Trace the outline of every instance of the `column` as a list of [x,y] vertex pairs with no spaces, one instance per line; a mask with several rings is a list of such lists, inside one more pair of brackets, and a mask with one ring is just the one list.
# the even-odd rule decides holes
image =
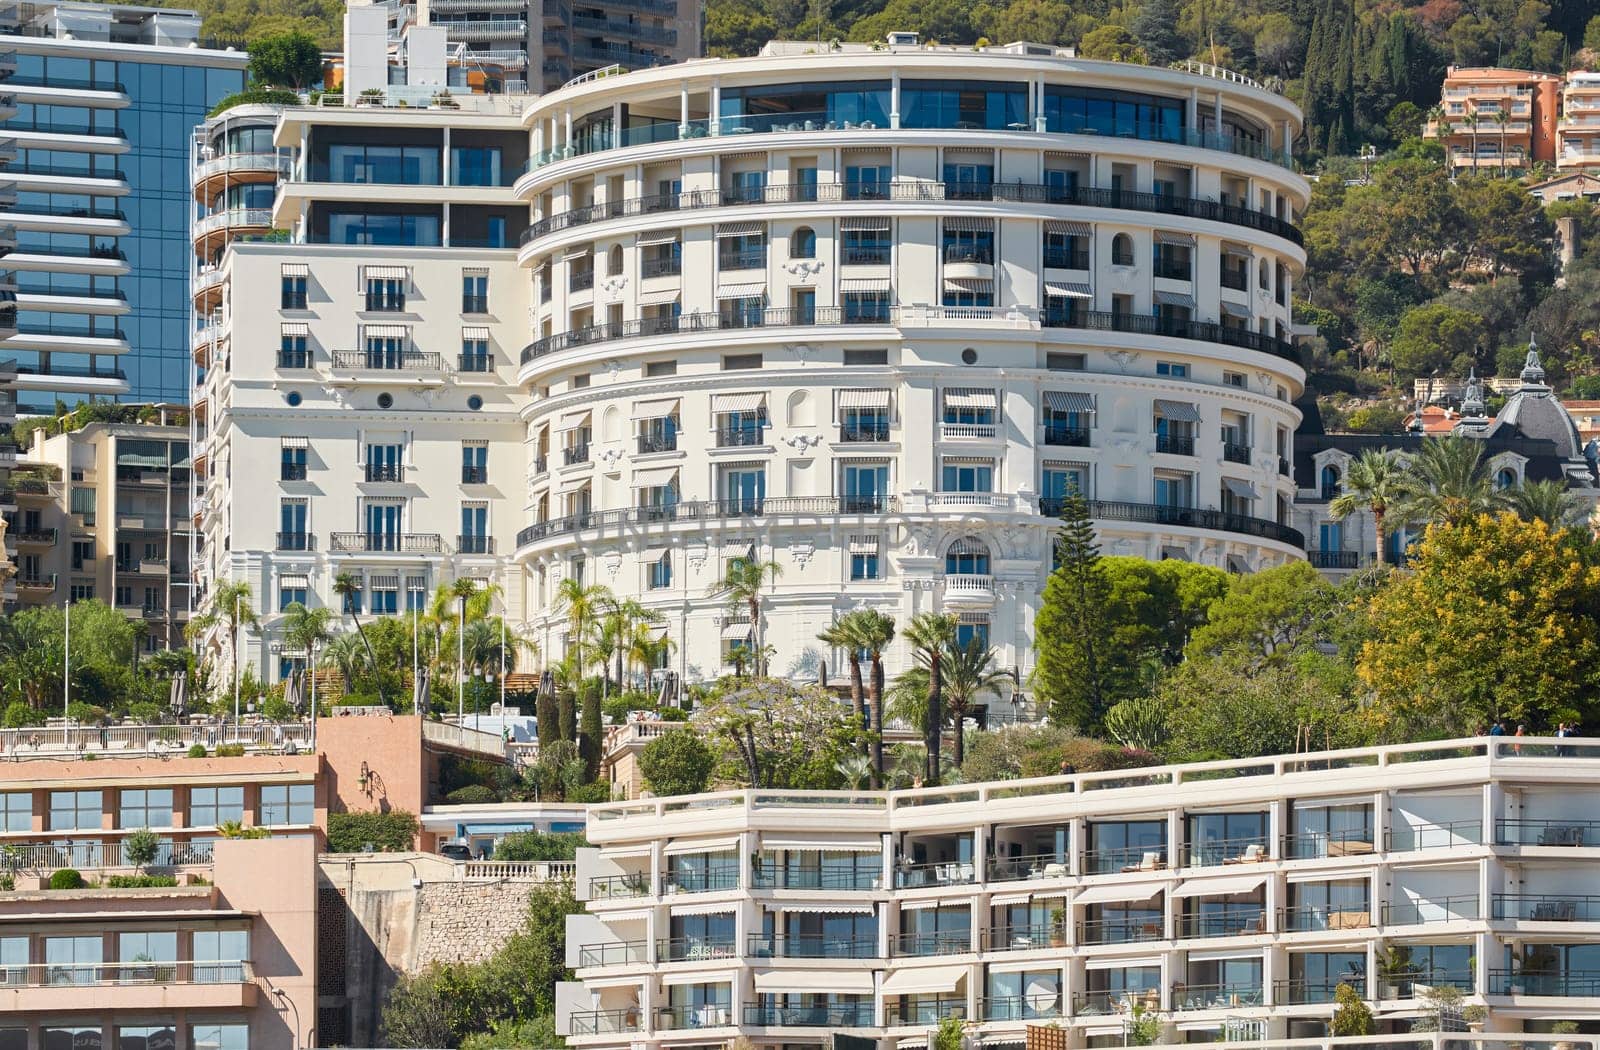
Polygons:
[[1038,133],[1043,133],[1047,131],[1046,108],[1045,104],[1046,90],[1043,75],[1036,77],[1034,86],[1035,100],[1033,118],[1034,130]]
[[680,139],[689,137],[689,90],[688,85],[685,81],[680,83],[680,116],[679,135]]
[[714,136],[720,134],[721,98],[721,91],[720,78],[712,80],[711,91],[711,97],[709,121],[709,134]]
[[573,152],[573,122],[572,113],[569,107],[565,112],[564,116],[565,128],[565,139],[563,145],[563,156],[570,156]]
[[895,69],[891,73],[890,129],[900,129],[901,78],[899,70]]
[[442,168],[441,173],[441,183],[445,186],[453,185],[450,173],[451,168],[450,159],[451,154],[450,135],[450,129],[448,125],[443,130],[441,157]]
[[622,106],[620,102],[612,104],[611,130],[611,148],[617,148],[623,145],[622,137],[623,125]]
[[1186,125],[1192,131],[1198,131],[1198,89],[1192,87],[1186,105]]
[[1223,133],[1223,117],[1222,94],[1219,90],[1214,96],[1213,115],[1216,134],[1220,137]]

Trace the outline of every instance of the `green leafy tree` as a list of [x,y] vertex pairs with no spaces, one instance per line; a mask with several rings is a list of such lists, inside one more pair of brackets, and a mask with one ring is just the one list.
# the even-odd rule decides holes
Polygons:
[[328,814],[328,851],[336,853],[362,852],[369,843],[379,852],[404,852],[412,849],[418,834],[418,822],[414,814],[400,810],[381,811],[335,812]]
[[695,794],[705,792],[717,762],[717,754],[690,729],[670,729],[647,744],[640,755],[640,770],[647,785],[658,795],[665,796]]
[[125,836],[122,843],[123,856],[127,863],[133,865],[140,874],[158,858],[161,842],[159,835],[147,828],[141,828]]
[[[318,647],[327,644],[333,637],[331,629],[332,613],[328,608],[309,609],[301,603],[293,602],[284,611],[281,627],[285,643],[292,649],[304,652],[306,656],[301,666],[308,669],[318,666],[316,660]],[[308,675],[310,691],[309,702],[315,703],[315,675]]]
[[1437,372],[1465,372],[1468,366],[1477,364],[1484,348],[1485,324],[1482,317],[1470,311],[1440,303],[1431,303],[1410,309],[1401,318],[1399,329],[1390,349],[1391,358],[1396,368],[1404,374],[1424,376]]
[[850,679],[853,712],[858,724],[865,724],[866,712],[864,683],[861,664],[862,644],[860,625],[861,610],[844,614],[817,635],[819,640],[844,653]]
[[1144,0],[1131,27],[1131,32],[1149,63],[1164,66],[1184,57],[1189,51],[1178,31],[1179,5],[1175,0]]
[[583,679],[587,656],[593,649],[594,634],[606,602],[611,596],[609,589],[599,584],[586,585],[578,578],[569,576],[561,580],[556,590],[554,606],[556,612],[565,615],[568,621],[568,656],[574,663],[574,681],[580,683]]
[[382,686],[382,675],[377,673],[379,665],[375,652],[367,636],[359,615],[359,608],[361,597],[360,583],[355,576],[347,572],[341,572],[335,575],[333,583],[333,591],[340,598],[342,607],[351,618],[359,638],[366,651],[369,663],[374,671],[373,680],[380,704],[387,704]]
[[1374,692],[1392,738],[1412,739],[1429,734],[1461,735],[1500,717],[1541,726],[1590,712],[1600,671],[1600,628],[1595,615],[1600,603],[1600,573],[1584,536],[1505,513],[1430,527],[1412,551],[1411,570],[1376,592],[1367,603],[1367,633],[1358,664],[1363,682]]
[[531,831],[508,834],[494,847],[494,858],[498,860],[524,862],[553,861],[573,861],[577,850],[588,845],[583,832],[545,832]]
[[1207,622],[1191,633],[1188,650],[1191,655],[1213,655],[1226,649],[1235,649],[1265,663],[1308,648],[1321,638],[1319,629],[1337,600],[1334,587],[1305,561],[1297,561],[1241,577],[1207,609]]
[[1145,64],[1149,59],[1139,42],[1126,28],[1113,24],[1105,24],[1084,35],[1078,46],[1078,54],[1084,58],[1126,63]]
[[1371,1010],[1363,1000],[1359,992],[1348,983],[1340,982],[1335,989],[1335,1007],[1330,1026],[1331,1033],[1335,1038],[1372,1035],[1375,1027]]
[[258,84],[283,88],[291,88],[298,91],[321,83],[323,76],[323,65],[320,45],[315,37],[303,31],[292,31],[258,38],[252,41],[249,46],[251,75]]
[[230,640],[229,661],[237,661],[240,655],[239,636],[241,630],[247,628],[259,628],[259,619],[255,611],[253,590],[247,581],[219,581],[212,589],[200,613],[192,617],[186,631],[190,638],[202,638],[215,628],[225,626]]
[[784,681],[758,678],[725,679],[694,709],[689,728],[718,750],[717,780],[759,788],[831,789],[843,785],[838,763],[858,751],[860,727],[833,695],[815,686],[796,687]]

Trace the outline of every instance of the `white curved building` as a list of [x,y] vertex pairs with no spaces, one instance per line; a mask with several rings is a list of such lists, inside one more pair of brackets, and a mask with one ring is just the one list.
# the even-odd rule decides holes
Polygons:
[[1029,671],[1033,619],[1049,568],[1058,500],[1073,485],[1088,495],[1106,553],[1184,558],[1245,572],[1304,557],[1304,539],[1291,526],[1291,446],[1305,374],[1289,341],[1291,288],[1305,261],[1295,220],[1309,198],[1286,153],[1301,117],[1289,101],[1233,74],[1101,63],[1033,44],[981,51],[892,44],[887,47],[770,44],[760,57],[679,65],[580,83],[542,97],[525,112],[535,158],[514,189],[534,210],[518,256],[533,278],[533,339],[520,353],[528,454],[526,518],[515,552],[529,574],[530,610],[552,656],[561,648],[554,587],[567,574],[602,583],[658,612],[678,647],[670,667],[690,679],[721,673],[753,633],[711,592],[729,559],[754,555],[779,564],[764,631],[778,673],[808,673],[822,654],[814,635],[844,610],[871,605],[905,621],[922,610],[955,611],[969,632],[987,632],[1007,665]]

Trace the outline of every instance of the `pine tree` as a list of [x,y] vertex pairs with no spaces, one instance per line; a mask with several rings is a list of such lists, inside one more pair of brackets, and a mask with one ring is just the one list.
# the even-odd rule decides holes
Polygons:
[[1166,66],[1186,55],[1187,49],[1177,30],[1179,11],[1177,0],[1145,0],[1130,30],[1138,40],[1151,65]]
[[1056,546],[1057,567],[1047,583],[1036,623],[1035,647],[1039,653],[1035,681],[1040,701],[1055,723],[1086,729],[1093,727],[1106,710],[1103,655],[1107,626],[1103,617],[1110,593],[1100,567],[1100,554],[1087,502],[1075,488],[1064,498]]

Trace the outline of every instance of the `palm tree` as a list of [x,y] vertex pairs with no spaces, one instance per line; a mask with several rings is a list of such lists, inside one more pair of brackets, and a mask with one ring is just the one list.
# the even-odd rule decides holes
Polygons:
[[997,693],[1001,684],[1012,682],[1010,674],[996,666],[997,651],[975,635],[965,645],[949,644],[944,661],[944,684],[948,698],[946,706],[954,728],[953,764],[958,767],[964,762],[964,721],[976,705],[977,699],[986,692]]
[[577,577],[569,576],[561,580],[556,591],[554,609],[567,615],[569,627],[569,652],[574,660],[575,689],[581,691],[585,667],[585,655],[591,646],[591,635],[598,617],[611,593],[603,584],[584,585]]
[[1582,524],[1588,519],[1588,508],[1582,498],[1568,489],[1562,481],[1549,480],[1526,483],[1508,493],[1511,508],[1525,521],[1542,521],[1554,529],[1572,528]]
[[345,694],[353,694],[355,681],[362,668],[367,665],[367,651],[358,635],[346,633],[337,636],[328,642],[323,651],[323,662],[336,668],[342,677]]
[[1409,476],[1397,456],[1391,450],[1366,450],[1350,464],[1343,480],[1342,492],[1330,502],[1329,511],[1336,519],[1342,520],[1358,510],[1368,510],[1373,514],[1375,529],[1375,561],[1381,562],[1387,515],[1391,507],[1403,501],[1408,493]]
[[233,581],[218,582],[212,591],[203,611],[192,619],[187,630],[191,637],[200,637],[219,625],[226,624],[230,636],[231,658],[236,664],[239,657],[239,634],[243,627],[259,628],[259,620],[253,608],[253,592],[249,583],[243,580]]
[[857,727],[865,728],[866,714],[861,659],[862,655],[860,609],[845,614],[816,636],[819,640],[845,652],[850,674],[853,717]]
[[1494,112],[1494,119],[1499,128],[1500,144],[1500,174],[1503,179],[1506,174],[1506,141],[1507,127],[1510,120],[1510,114],[1503,106]]
[[619,692],[624,689],[624,663],[631,645],[638,634],[648,623],[648,613],[640,603],[633,599],[618,599],[611,597],[604,602],[596,643],[597,652],[602,658],[602,664],[615,659],[616,685]]
[[925,740],[927,749],[925,783],[931,787],[939,782],[941,737],[940,728],[943,718],[942,690],[944,657],[949,643],[953,641],[957,626],[956,617],[948,614],[922,613],[913,618],[906,628],[905,637],[912,647],[917,662],[927,670],[929,679]]
[[675,644],[669,636],[656,634],[656,625],[647,620],[636,625],[636,629],[627,641],[626,654],[629,666],[643,668],[647,688],[651,670],[659,666],[673,651]]
[[330,628],[332,613],[326,608],[309,609],[301,603],[293,602],[285,609],[282,625],[285,642],[293,649],[303,650],[306,654],[304,666],[308,671],[310,686],[308,704],[313,712],[316,707],[315,672],[317,647],[333,638]]
[[1469,521],[1482,514],[1492,514],[1505,509],[1509,501],[1508,495],[1496,489],[1483,453],[1483,444],[1476,439],[1453,436],[1425,439],[1409,464],[1409,491],[1401,504],[1406,520],[1454,525]]
[[893,617],[875,610],[861,610],[859,645],[870,661],[870,674],[868,682],[868,702],[871,712],[873,739],[872,748],[874,769],[877,775],[876,786],[884,786],[883,703],[885,689],[884,682],[883,655],[895,638],[896,626]]
[[711,589],[711,595],[725,597],[731,608],[738,609],[741,605],[747,610],[754,635],[755,663],[754,671],[758,678],[767,674],[767,661],[764,655],[764,637],[760,613],[765,584],[769,579],[774,582],[781,573],[781,567],[774,561],[762,562],[753,558],[735,558],[729,562],[723,579]]
[[[360,585],[354,576],[347,572],[340,572],[335,577],[333,584],[333,592],[340,597],[343,609],[350,615],[358,636],[366,650],[380,704],[387,705],[375,653],[367,637],[359,616]],[[353,681],[347,677],[347,691]]]

